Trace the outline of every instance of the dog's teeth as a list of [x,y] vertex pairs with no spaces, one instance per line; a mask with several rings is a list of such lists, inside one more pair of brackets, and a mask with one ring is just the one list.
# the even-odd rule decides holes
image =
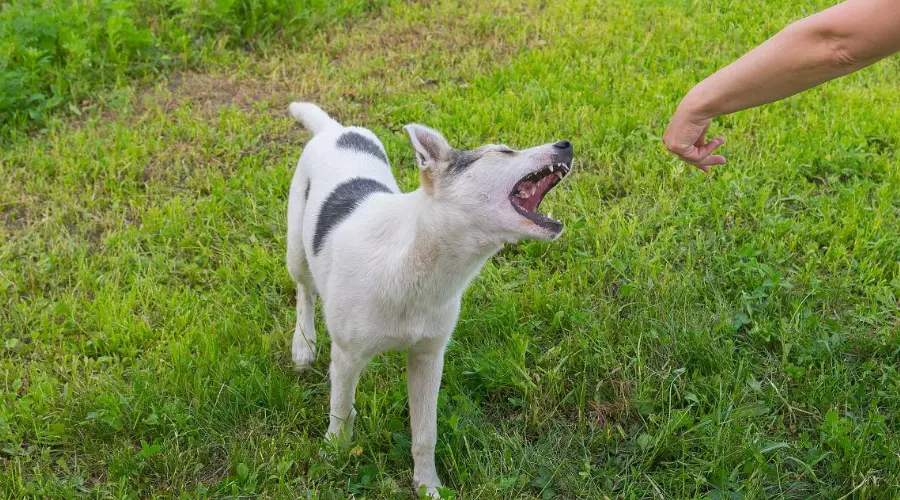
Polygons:
[[550,165],[549,169],[551,173],[554,172],[554,166],[552,165]]
[[536,192],[536,186],[531,187],[530,196],[534,196]]

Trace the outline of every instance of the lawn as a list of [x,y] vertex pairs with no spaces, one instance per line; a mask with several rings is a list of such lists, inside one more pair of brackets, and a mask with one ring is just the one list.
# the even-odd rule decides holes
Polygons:
[[900,488],[900,57],[785,101],[715,121],[713,133],[726,135],[728,164],[706,175],[667,156],[659,139],[678,100],[692,85],[788,24],[832,2],[665,0],[424,2],[296,2],[279,17],[260,15],[271,2],[220,2],[225,11],[176,10],[177,2],[68,2],[86,12],[113,7],[104,30],[83,32],[82,58],[62,62],[16,45],[16,20],[50,14],[0,5],[3,132],[0,155],[0,484],[4,497],[94,497],[413,498],[404,355],[395,352],[372,361],[360,380],[354,448],[340,453],[322,446],[328,419],[328,343],[320,323],[320,354],[312,373],[297,375],[289,358],[295,293],[284,263],[286,198],[294,166],[308,135],[286,113],[290,100],[314,101],[345,123],[368,126],[382,139],[402,189],[416,189],[413,151],[400,127],[412,121],[431,125],[462,149],[493,141],[520,148],[565,138],[575,143],[576,172],[544,203],[568,228],[559,241],[510,246],[491,259],[464,297],[461,319],[448,350],[439,403],[437,461],[442,480],[461,498],[898,498]]

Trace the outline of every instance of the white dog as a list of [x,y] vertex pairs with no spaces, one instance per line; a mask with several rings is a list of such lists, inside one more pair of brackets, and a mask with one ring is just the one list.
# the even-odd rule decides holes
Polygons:
[[404,127],[411,139],[420,172],[420,188],[407,194],[399,191],[381,143],[370,130],[342,126],[313,104],[291,103],[290,113],[314,134],[301,156],[291,184],[288,206],[287,267],[297,286],[297,316],[291,356],[299,371],[309,368],[315,359],[314,301],[317,293],[322,296],[325,321],[332,342],[330,372],[331,382],[329,440],[349,440],[356,412],[353,406],[357,382],[368,360],[385,351],[406,349],[415,487],[425,486],[429,495],[435,495],[440,484],[435,466],[436,410],[445,347],[458,320],[462,294],[487,259],[506,243],[526,239],[553,240],[563,232],[562,223],[535,212],[546,193],[570,171],[573,156],[571,143],[563,141],[519,151],[500,145],[487,145],[471,151],[454,150],[440,133],[415,123]]

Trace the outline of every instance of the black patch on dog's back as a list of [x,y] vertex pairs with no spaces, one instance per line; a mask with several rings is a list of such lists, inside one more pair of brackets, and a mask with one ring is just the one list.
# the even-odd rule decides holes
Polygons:
[[371,155],[377,158],[386,164],[389,164],[388,159],[380,147],[372,140],[359,133],[352,131],[346,131],[336,141],[337,148],[347,149]]
[[366,178],[352,178],[341,183],[329,194],[324,202],[318,215],[313,242],[313,253],[316,254],[320,251],[325,239],[331,230],[348,217],[366,197],[376,193],[393,193],[388,187],[374,179]]

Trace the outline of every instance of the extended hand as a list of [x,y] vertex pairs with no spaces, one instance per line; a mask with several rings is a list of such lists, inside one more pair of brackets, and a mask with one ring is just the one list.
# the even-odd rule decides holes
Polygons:
[[710,155],[713,151],[725,142],[724,137],[719,136],[707,142],[706,134],[711,123],[710,119],[690,118],[680,107],[673,117],[663,137],[663,141],[667,149],[686,162],[694,165],[705,172],[709,172],[709,165],[717,165],[727,163],[722,155]]

